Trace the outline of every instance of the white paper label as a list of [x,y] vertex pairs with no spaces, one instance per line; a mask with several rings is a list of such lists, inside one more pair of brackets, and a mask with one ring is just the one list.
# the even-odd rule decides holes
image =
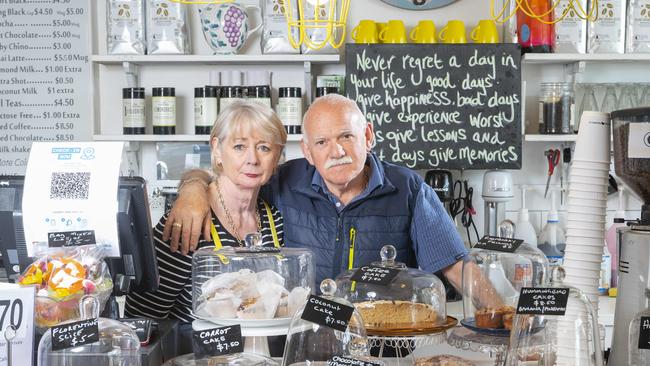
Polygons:
[[650,124],[644,123],[629,123],[628,144],[628,158],[650,158]]
[[108,255],[112,257],[120,256],[116,219],[118,178],[123,146],[123,142],[71,142],[67,143],[33,143],[27,167],[22,205],[27,253],[29,257],[33,257],[37,247],[48,242],[48,233],[93,230],[97,245],[109,247]]
[[633,44],[646,42],[650,42],[650,0],[635,0],[630,3],[631,8],[630,11],[631,17],[629,20],[631,34],[629,34],[630,38],[627,42],[632,42]]
[[[8,347],[10,345],[11,361],[12,365],[31,365],[33,353],[34,315],[34,301],[35,293],[34,287],[21,287],[15,284],[0,283],[0,366],[8,366]],[[11,327],[13,325],[15,334],[9,345],[5,337],[10,334],[5,331],[11,332]]]

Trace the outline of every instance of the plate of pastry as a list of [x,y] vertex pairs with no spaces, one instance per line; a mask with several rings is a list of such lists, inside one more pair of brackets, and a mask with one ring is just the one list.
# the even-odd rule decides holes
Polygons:
[[462,319],[460,324],[467,328],[478,333],[494,336],[509,337],[512,326],[512,323],[515,312],[515,308],[511,306],[503,306],[496,308],[486,308],[480,309],[475,312],[475,317]]
[[218,318],[202,317],[203,320],[209,321],[216,324],[226,326],[239,324],[243,328],[257,328],[278,327],[289,326],[292,318],[288,317],[265,319],[242,319],[238,318],[224,319]]
[[384,336],[403,336],[410,335],[429,334],[441,332],[453,327],[457,324],[457,320],[452,317],[442,317],[431,305],[407,301],[389,300],[380,300],[378,301],[367,301],[354,304],[364,320],[366,330],[369,335]]

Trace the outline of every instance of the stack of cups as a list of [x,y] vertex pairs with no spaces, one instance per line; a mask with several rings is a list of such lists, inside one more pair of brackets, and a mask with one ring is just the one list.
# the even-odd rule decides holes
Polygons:
[[607,185],[610,163],[610,118],[608,113],[586,111],[581,115],[580,128],[575,148],[575,152],[569,177],[567,236],[564,263],[566,274],[565,282],[583,291],[598,314],[598,291],[604,243],[606,210],[607,202]]

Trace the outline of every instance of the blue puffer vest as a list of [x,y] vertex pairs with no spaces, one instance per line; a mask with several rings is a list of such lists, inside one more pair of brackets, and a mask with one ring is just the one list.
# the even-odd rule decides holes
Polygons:
[[372,153],[369,158],[373,159],[383,176],[383,184],[375,189],[366,198],[349,203],[339,215],[333,203],[312,188],[311,182],[315,169],[304,159],[293,160],[283,164],[275,178],[270,183],[273,197],[269,197],[269,190],[264,190],[263,195],[268,197],[282,213],[284,222],[284,238],[286,247],[298,247],[309,248],[314,254],[317,286],[324,278],[334,278],[340,273],[348,269],[350,246],[350,229],[355,228],[356,234],[353,268],[380,260],[380,248],[386,244],[393,244],[397,250],[397,260],[406,263],[410,267],[417,267],[414,249],[409,234],[411,222],[411,214],[417,194],[423,182],[422,178],[409,169],[381,161]]

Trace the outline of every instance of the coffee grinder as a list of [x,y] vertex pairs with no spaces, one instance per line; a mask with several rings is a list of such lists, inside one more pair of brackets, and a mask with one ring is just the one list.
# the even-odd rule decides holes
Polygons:
[[625,184],[634,193],[644,202],[641,208],[641,219],[628,223],[628,227],[617,228],[617,246],[619,251],[618,278],[618,292],[616,302],[613,342],[608,365],[628,365],[628,347],[635,347],[637,344],[629,344],[628,335],[630,323],[635,314],[646,308],[645,290],[650,288],[650,107],[614,111],[611,113],[613,133],[615,173]]
[[428,170],[425,176],[425,181],[434,191],[442,203],[445,208],[448,213],[449,211],[449,202],[454,198],[453,185],[453,180],[451,172],[447,170]]
[[497,227],[505,218],[505,203],[514,198],[512,174],[508,171],[502,170],[489,170],[484,173],[482,187],[482,197],[485,203],[484,208],[484,235],[498,236]]

